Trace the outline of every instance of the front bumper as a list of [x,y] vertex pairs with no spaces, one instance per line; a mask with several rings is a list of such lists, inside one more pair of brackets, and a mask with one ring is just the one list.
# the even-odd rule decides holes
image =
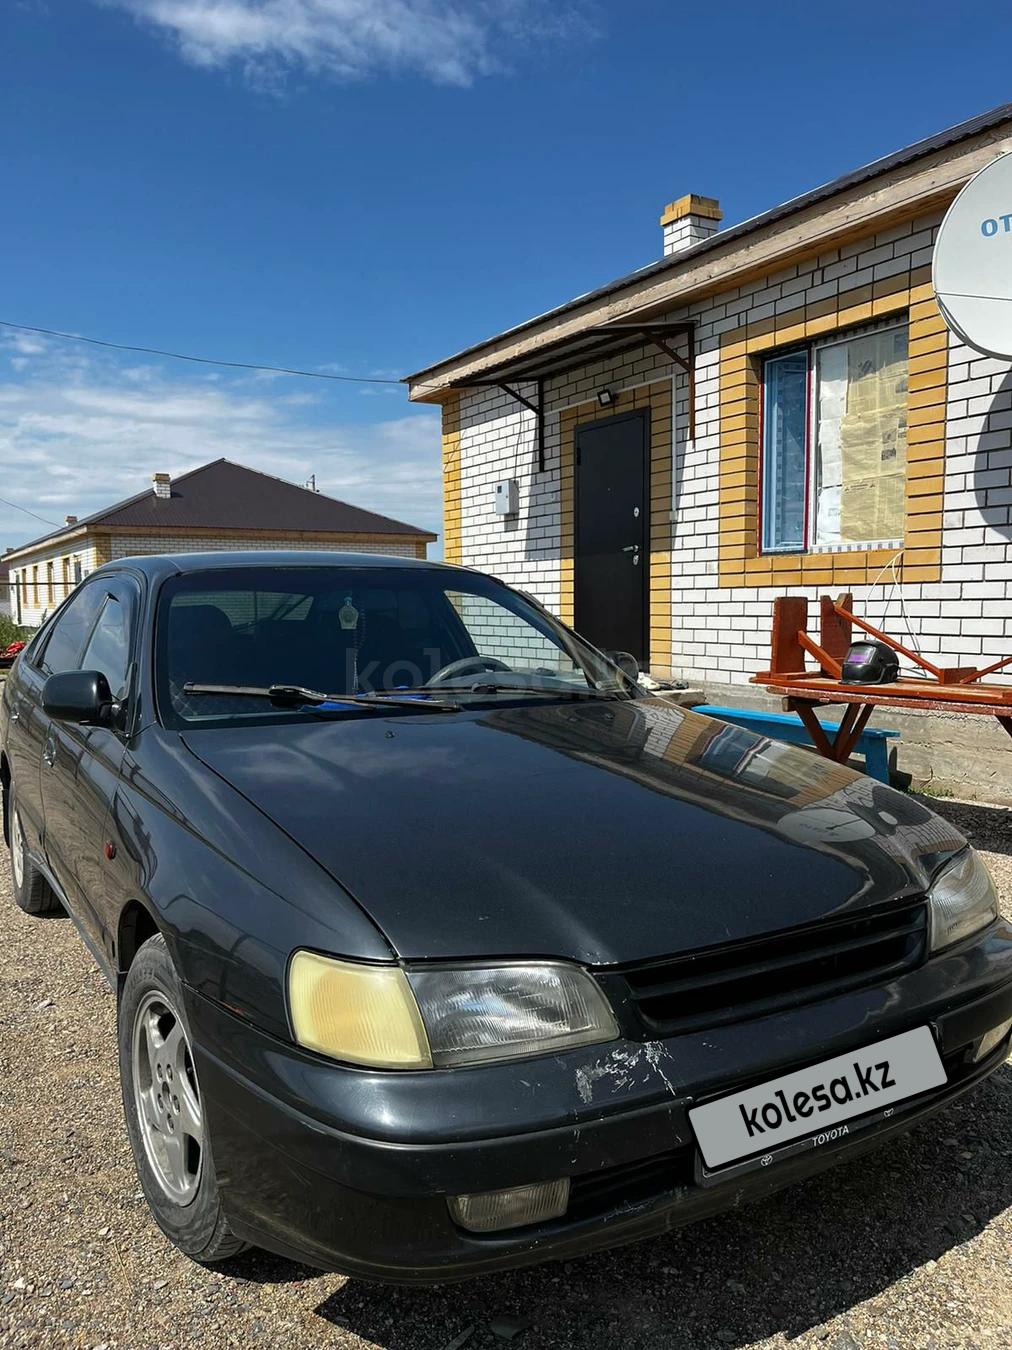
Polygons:
[[[762,1019],[645,1044],[628,1040],[510,1064],[417,1073],[383,1073],[337,1065],[266,1035],[189,990],[188,1005],[215,1165],[229,1222],[238,1234],[266,1248],[319,1267],[373,1279],[417,1283],[448,1280],[552,1258],[561,1259],[663,1232],[789,1185],[910,1128],[971,1088],[1004,1060],[1008,1043],[975,1065],[970,1050],[983,1034],[1012,1015],[1012,929],[1000,921],[972,942],[893,981]],[[848,1133],[816,1146],[811,1138],[786,1146],[769,1157],[708,1173],[702,1163],[686,1113],[696,1103],[927,1023],[931,1025],[948,1074],[947,1085],[878,1115],[848,1121]],[[467,1234],[451,1222],[445,1196],[489,1190],[571,1176],[571,1203],[565,1218],[497,1234]]]

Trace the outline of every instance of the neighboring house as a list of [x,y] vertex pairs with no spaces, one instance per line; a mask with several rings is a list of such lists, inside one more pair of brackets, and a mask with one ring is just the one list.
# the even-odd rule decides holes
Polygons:
[[168,474],[154,474],[152,488],[84,518],[68,516],[64,526],[39,539],[7,551],[3,560],[10,570],[10,592],[14,617],[25,626],[36,626],[86,574],[106,561],[127,556],[233,549],[324,549],[425,558],[427,546],[437,535],[220,458],[171,480]]
[[[443,405],[446,559],[484,568],[527,589],[602,647],[630,650],[655,676],[683,677],[721,703],[756,701],[749,677],[768,666],[772,601],[777,595],[853,592],[859,613],[951,664],[987,663],[1012,652],[1012,367],[962,346],[943,324],[931,285],[932,245],[944,211],[970,175],[1012,148],[1012,103],[893,154],[723,232],[716,201],[689,195],[671,204],[662,217],[662,259],[409,377],[411,398]],[[970,786],[1012,796],[1012,762],[1007,739],[989,718],[968,718],[953,737]],[[933,737],[939,721],[890,714],[887,721],[903,726],[905,763],[927,774],[930,754],[911,759],[909,747]]]
[[13,597],[10,585],[9,566],[6,561],[0,558],[0,615],[10,615],[12,611],[11,601]]

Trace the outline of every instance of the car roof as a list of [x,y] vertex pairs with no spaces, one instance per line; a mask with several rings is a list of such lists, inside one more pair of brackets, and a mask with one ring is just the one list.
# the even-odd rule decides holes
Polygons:
[[129,556],[105,564],[94,573],[129,569],[155,579],[195,572],[255,567],[296,568],[376,568],[393,571],[426,569],[460,573],[473,570],[435,561],[383,554],[313,550],[223,550],[203,552]]

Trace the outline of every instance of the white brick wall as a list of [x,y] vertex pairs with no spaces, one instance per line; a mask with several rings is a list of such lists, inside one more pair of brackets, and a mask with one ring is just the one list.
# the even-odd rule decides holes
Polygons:
[[[35,627],[62,602],[74,585],[75,563],[79,564],[82,579],[99,565],[95,540],[81,539],[39,551],[28,563],[19,561],[10,563],[10,589],[11,613],[15,620],[26,627]],[[64,581],[64,559],[68,561],[69,588]],[[48,563],[53,564],[53,578],[50,586]]]
[[[461,410],[460,452],[463,470],[461,496],[463,560],[508,582],[524,586],[550,607],[559,606],[560,497],[558,477],[559,451],[557,417],[549,428],[546,447],[546,473],[536,473],[535,416],[498,390],[486,390],[465,396]],[[521,509],[518,516],[504,517],[494,513],[494,483],[505,478],[519,479]],[[519,391],[531,396],[532,387]]]
[[[646,350],[612,363],[600,362],[546,385],[546,472],[536,474],[535,418],[499,391],[467,391],[461,394],[460,430],[462,561],[534,592],[550,608],[558,608],[560,599],[559,412],[590,397],[604,384],[617,391],[675,375],[675,499],[670,538],[673,561],[673,672],[691,681],[740,686],[766,664],[773,597],[782,593],[806,593],[798,586],[729,589],[717,586],[717,522],[719,441],[719,334],[822,298],[844,296],[848,290],[928,264],[941,213],[903,224],[665,317],[696,321],[696,437],[686,445],[686,382],[664,355]],[[947,664],[989,663],[1012,651],[1012,367],[971,352],[953,339],[950,345],[941,581],[895,587],[888,572],[877,585],[854,588],[857,609],[871,621]],[[493,484],[514,476],[520,483],[520,514],[505,519],[493,513]],[[807,588],[814,601],[821,588]]]

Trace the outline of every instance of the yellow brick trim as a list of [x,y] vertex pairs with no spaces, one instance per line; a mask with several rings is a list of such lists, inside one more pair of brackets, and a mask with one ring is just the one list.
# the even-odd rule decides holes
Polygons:
[[575,437],[578,426],[643,408],[650,411],[649,479],[648,487],[649,517],[648,546],[649,553],[648,606],[650,670],[655,674],[670,675],[672,663],[671,641],[672,540],[671,511],[673,474],[672,449],[672,388],[670,380],[660,380],[632,391],[620,392],[612,409],[602,410],[594,399],[563,410],[560,416],[560,501],[561,545],[559,618],[572,626],[575,614]]
[[720,434],[718,532],[718,579],[720,587],[818,585],[833,588],[871,583],[894,555],[888,548],[823,554],[759,555],[758,493],[760,453],[760,360],[770,351],[895,314],[910,315],[905,542],[896,567],[901,581],[939,581],[941,572],[942,502],[947,384],[947,331],[931,292],[929,269],[919,268],[907,273],[723,334],[720,351]]
[[673,481],[672,386],[670,381],[660,381],[639,392],[651,410],[650,473],[649,576],[649,599],[648,608],[650,669],[655,676],[670,676],[672,664],[671,604],[672,598],[672,536],[671,513]]
[[691,194],[687,194],[666,206],[660,218],[661,226],[673,223],[691,214],[707,219],[719,221],[724,217],[717,199]]
[[462,487],[460,417],[460,395],[456,392],[442,404],[442,459],[444,498],[444,558],[446,562],[457,563],[462,562]]

